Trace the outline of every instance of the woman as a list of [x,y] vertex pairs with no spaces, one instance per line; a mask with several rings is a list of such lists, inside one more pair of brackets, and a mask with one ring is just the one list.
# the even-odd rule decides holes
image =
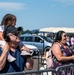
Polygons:
[[56,36],[52,45],[51,50],[52,48],[53,60],[53,64],[52,68],[55,69],[60,66],[64,65],[69,64],[73,61],[74,61],[74,55],[72,55],[73,53],[71,49],[70,49],[66,43],[67,37],[66,33],[64,32],[66,31],[58,31],[56,34]]
[[[53,57],[53,60],[52,69],[56,69],[57,67],[69,64],[73,62],[74,60],[74,56],[72,51],[66,43],[67,39],[67,35],[66,35],[65,31],[58,31],[56,34],[54,41],[51,48],[52,53]],[[64,69],[63,71],[59,72],[59,75],[65,75]],[[69,71],[70,70],[67,70],[68,74],[66,75],[70,74],[68,75],[71,75]],[[53,75],[53,74],[52,73],[52,75]]]

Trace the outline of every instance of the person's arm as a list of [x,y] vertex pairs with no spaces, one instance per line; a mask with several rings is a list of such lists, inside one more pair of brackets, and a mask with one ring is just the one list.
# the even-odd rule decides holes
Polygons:
[[19,46],[21,51],[24,50],[30,53],[30,49],[25,46],[22,42],[21,40],[19,43]]
[[0,55],[0,69],[1,71],[4,67],[6,62],[7,55],[9,48],[8,44],[4,44],[6,45],[2,46],[2,50],[3,49],[1,54]]
[[26,51],[30,53],[30,49],[28,48],[24,45],[25,46],[22,46],[20,50],[23,51],[21,50]]
[[26,68],[26,69],[30,70],[33,69],[34,61],[32,57],[28,58],[27,57]]
[[57,59],[59,61],[63,61],[74,60],[74,56],[64,56],[61,51],[60,49],[60,45],[56,43],[54,45],[53,43],[52,50],[52,51],[54,55]]

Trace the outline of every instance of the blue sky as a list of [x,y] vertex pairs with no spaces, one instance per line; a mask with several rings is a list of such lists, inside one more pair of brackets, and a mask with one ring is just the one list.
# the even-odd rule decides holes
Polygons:
[[17,17],[17,21],[16,26],[19,27],[17,26],[21,26],[25,29],[24,30],[30,29],[28,30],[38,29],[52,27],[69,27],[73,28],[74,26],[74,0],[1,0],[0,3],[0,23],[2,19],[5,14],[9,13],[13,14]]

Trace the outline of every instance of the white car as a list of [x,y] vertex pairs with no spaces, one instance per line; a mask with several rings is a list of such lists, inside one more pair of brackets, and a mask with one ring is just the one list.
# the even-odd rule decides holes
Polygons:
[[30,53],[33,55],[38,55],[39,51],[37,47],[32,45],[24,44],[26,47],[30,49]]

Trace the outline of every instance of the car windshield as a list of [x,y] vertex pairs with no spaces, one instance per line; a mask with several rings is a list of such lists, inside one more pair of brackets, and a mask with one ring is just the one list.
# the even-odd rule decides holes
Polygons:
[[42,38],[48,42],[52,43],[54,41],[49,37],[45,36],[41,36]]

